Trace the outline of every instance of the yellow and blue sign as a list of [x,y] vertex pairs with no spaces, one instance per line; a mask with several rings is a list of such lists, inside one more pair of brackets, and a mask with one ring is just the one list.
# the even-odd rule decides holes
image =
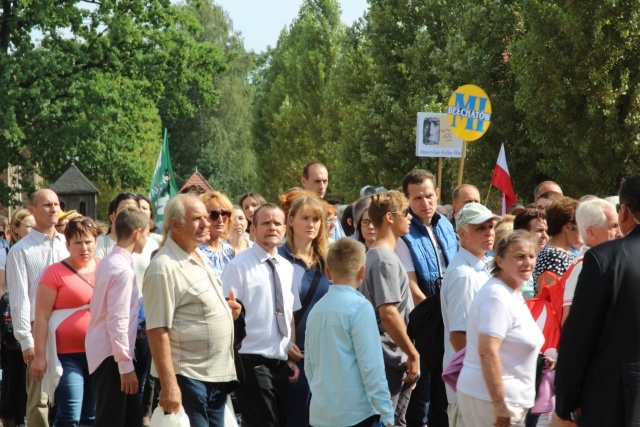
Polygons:
[[480,138],[486,132],[490,125],[492,114],[492,108],[491,103],[487,95],[480,87],[473,85],[465,85],[458,88],[449,99],[447,116],[452,132],[464,141],[474,141]]

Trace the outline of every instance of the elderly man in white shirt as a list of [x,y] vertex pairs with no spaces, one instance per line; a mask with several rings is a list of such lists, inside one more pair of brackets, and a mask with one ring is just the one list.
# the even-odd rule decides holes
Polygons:
[[[25,363],[29,366],[34,358],[34,340],[32,334],[32,325],[35,314],[34,306],[37,287],[44,272],[51,264],[59,262],[69,256],[65,243],[65,238],[55,230],[60,209],[59,199],[55,192],[48,189],[41,189],[32,194],[30,198],[29,211],[35,219],[35,224],[30,233],[13,246],[7,257],[6,275],[15,335],[21,346]],[[41,382],[35,381],[27,368],[27,424],[31,427],[39,427],[48,426],[48,416],[47,395],[42,392]]]
[[[255,244],[232,260],[226,267],[221,277],[224,293],[234,291],[237,299],[245,306],[246,336],[239,351],[245,374],[245,384],[235,393],[246,423],[253,427],[280,427],[286,425],[286,411],[288,382],[296,382],[299,372],[296,364],[289,359],[290,343],[295,342],[293,312],[301,308],[298,291],[293,282],[293,265],[277,254],[277,247],[285,234],[285,214],[276,204],[265,204],[256,210],[251,228],[255,238]],[[295,356],[302,357],[298,350]]]
[[[441,290],[441,305],[444,327],[444,350],[443,367],[447,366],[454,354],[466,346],[467,316],[474,298],[476,294],[491,277],[489,270],[489,259],[485,254],[493,249],[495,234],[494,226],[501,218],[479,203],[467,203],[456,215],[457,232],[460,240],[460,249],[447,268]],[[446,388],[448,404],[449,427],[455,427],[465,426],[458,411],[456,394],[447,384]]]

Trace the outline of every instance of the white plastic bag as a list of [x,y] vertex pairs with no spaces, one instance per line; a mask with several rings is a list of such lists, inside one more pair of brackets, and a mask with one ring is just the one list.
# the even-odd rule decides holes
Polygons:
[[227,395],[227,401],[225,406],[224,419],[224,427],[238,427],[237,421],[231,399],[231,395]]
[[151,418],[150,427],[190,427],[190,423],[188,418],[185,412],[183,407],[181,407],[178,413],[165,415],[163,410],[159,405],[154,411]]

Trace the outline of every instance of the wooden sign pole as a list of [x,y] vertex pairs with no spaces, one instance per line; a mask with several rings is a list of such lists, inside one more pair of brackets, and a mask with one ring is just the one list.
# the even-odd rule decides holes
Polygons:
[[[444,158],[440,157],[438,159],[438,188],[442,189],[443,185],[442,180],[443,162],[443,159]],[[442,197],[442,192],[440,192],[440,198],[439,202],[441,201]]]
[[467,141],[463,141],[462,150],[462,154],[460,158],[459,168],[458,179],[458,185],[459,187],[462,183],[463,177],[464,164],[466,155],[466,151]]

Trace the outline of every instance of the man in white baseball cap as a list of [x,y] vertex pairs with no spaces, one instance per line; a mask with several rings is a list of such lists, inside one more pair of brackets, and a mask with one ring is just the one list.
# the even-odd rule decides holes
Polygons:
[[[441,292],[441,306],[444,325],[444,343],[445,351],[443,361],[443,368],[447,365],[455,353],[466,346],[466,334],[467,316],[475,295],[490,278],[489,265],[490,258],[485,255],[493,249],[495,234],[494,225],[503,219],[499,216],[495,215],[482,204],[473,202],[464,205],[458,212],[455,218],[457,231],[460,242],[460,249],[449,265],[444,276]],[[447,386],[449,426],[454,427],[465,426],[458,411],[456,393]]]

